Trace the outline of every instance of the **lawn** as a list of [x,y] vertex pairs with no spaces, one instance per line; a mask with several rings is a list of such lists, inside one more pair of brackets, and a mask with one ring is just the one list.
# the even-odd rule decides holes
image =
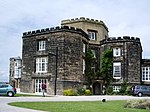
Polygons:
[[108,101],[104,102],[98,101],[84,101],[76,102],[70,101],[72,102],[17,102],[9,103],[9,105],[16,106],[20,107],[33,109],[36,110],[40,110],[50,112],[149,112],[149,110],[135,109],[128,108],[124,108],[124,103],[125,105],[126,101]]
[[[28,94],[15,94],[15,97],[31,97],[29,96],[34,97],[42,97],[42,95],[38,95]],[[47,96],[46,95],[46,97],[47,97]]]

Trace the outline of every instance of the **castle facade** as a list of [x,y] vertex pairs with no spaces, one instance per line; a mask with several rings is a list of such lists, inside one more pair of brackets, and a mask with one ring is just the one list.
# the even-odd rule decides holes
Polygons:
[[[23,42],[22,57],[22,73],[20,85],[20,89],[22,92],[37,93],[41,93],[41,85],[43,82],[46,83],[47,88],[46,92],[50,95],[62,95],[64,90],[69,89],[77,89],[80,87],[84,87],[85,77],[84,78],[85,64],[85,55],[89,47],[92,51],[96,60],[96,62],[94,67],[95,71],[100,71],[101,61],[101,57],[104,51],[109,48],[113,49],[113,70],[112,74],[114,79],[116,79],[112,83],[114,90],[118,90],[122,82],[125,81],[130,84],[150,84],[150,61],[142,58],[142,48],[141,43],[139,38],[126,36],[120,37],[108,37],[108,28],[103,21],[96,20],[82,17],[81,18],[71,19],[61,21],[61,26],[59,27],[42,29],[34,31],[24,32],[22,38]],[[93,83],[91,86],[93,94],[102,94],[103,86],[103,81],[99,79],[93,81]]]

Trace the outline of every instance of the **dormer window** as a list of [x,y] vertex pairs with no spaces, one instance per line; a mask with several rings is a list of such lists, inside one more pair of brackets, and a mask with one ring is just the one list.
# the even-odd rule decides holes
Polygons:
[[92,30],[88,30],[89,39],[92,40],[96,40],[96,37],[97,31]]
[[121,56],[121,49],[117,47],[115,48],[113,48],[113,56],[116,57]]

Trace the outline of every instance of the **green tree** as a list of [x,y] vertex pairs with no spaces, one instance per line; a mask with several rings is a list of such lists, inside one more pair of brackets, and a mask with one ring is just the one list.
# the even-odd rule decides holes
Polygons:
[[113,54],[112,49],[109,49],[105,50],[102,56],[102,60],[101,65],[100,74],[104,82],[106,89],[108,87],[113,78],[112,72],[113,58]]
[[85,60],[85,76],[88,82],[91,83],[91,82],[95,77],[95,69],[93,67],[95,66],[95,62],[94,64],[95,60],[94,55],[91,49],[88,49],[87,53],[86,51]]

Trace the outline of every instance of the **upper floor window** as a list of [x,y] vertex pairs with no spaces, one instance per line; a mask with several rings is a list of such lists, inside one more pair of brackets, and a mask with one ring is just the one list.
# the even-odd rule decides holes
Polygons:
[[150,81],[150,67],[142,67],[142,81]]
[[116,79],[120,79],[121,77],[121,63],[120,62],[117,62],[113,63],[113,78]]
[[38,57],[40,58],[36,58],[36,73],[42,73],[45,72],[43,73],[47,72],[47,65],[48,61],[47,57]]
[[86,50],[85,44],[84,42],[83,45],[83,51],[85,54],[85,48]]
[[83,75],[85,72],[85,60],[83,58]]
[[88,31],[89,39],[92,40],[96,40],[96,31],[90,31],[92,30]]
[[40,51],[45,50],[46,42],[45,40],[41,40],[39,41],[38,42],[38,50]]
[[113,48],[113,55],[114,57],[121,56],[121,49],[117,47],[118,48]]

